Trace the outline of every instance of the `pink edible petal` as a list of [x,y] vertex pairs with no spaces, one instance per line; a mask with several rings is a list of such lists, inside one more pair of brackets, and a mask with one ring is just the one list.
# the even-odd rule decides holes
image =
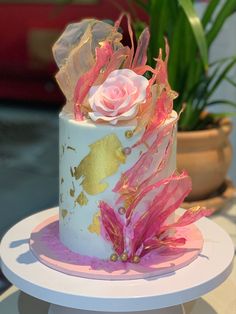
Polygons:
[[108,42],[104,42],[101,47],[97,47],[95,51],[96,53],[96,62],[94,66],[90,70],[80,77],[76,85],[75,90],[74,98],[75,100],[75,113],[76,119],[80,120],[82,116],[81,113],[81,106],[91,87],[94,83],[98,77],[102,68],[105,66],[112,55],[113,51],[111,44]]
[[181,238],[167,237],[167,238],[160,240],[162,239],[155,238],[147,240],[144,244],[142,252],[140,254],[141,258],[142,257],[152,251],[160,248],[164,246],[164,247],[175,248],[179,246],[183,246],[186,242],[186,240],[185,238]]
[[134,48],[133,33],[131,25],[131,20],[130,15],[126,13],[122,13],[118,19],[115,23],[115,28],[118,29],[124,16],[128,19],[127,20],[128,31],[131,43],[131,46],[129,55],[127,57],[126,61],[124,63],[123,68],[132,68],[132,62],[134,54]]
[[[146,240],[158,235],[160,233],[161,227],[168,217],[172,215],[175,210],[180,206],[186,196],[187,196],[191,189],[191,180],[184,171],[181,175],[174,175],[160,181],[148,187],[144,190],[127,210],[127,223],[128,227],[133,229],[133,241],[132,246],[134,254],[140,245],[142,245]],[[141,216],[137,218],[137,214],[134,215],[138,207],[145,207]],[[146,202],[142,202],[144,198]],[[148,204],[146,200],[149,199]]]
[[139,66],[143,66],[146,64],[147,60],[147,52],[150,36],[149,29],[147,28],[145,28],[141,34],[139,38],[137,47],[133,62],[132,64],[132,68],[135,68]]
[[129,56],[131,52],[129,47],[128,46],[122,47],[116,51],[115,51],[111,57],[110,61],[107,66],[104,72],[103,77],[103,81],[107,78],[110,73],[115,70],[119,69],[124,66],[123,65],[125,61]]
[[208,209],[205,207],[196,206],[196,207],[191,208],[186,210],[183,215],[181,215],[175,223],[164,226],[161,229],[161,231],[164,231],[169,229],[183,227],[185,226],[193,223],[200,219],[200,218],[209,216],[213,213],[213,209]]
[[101,222],[105,230],[107,235],[112,243],[115,251],[118,255],[122,254],[124,250],[124,242],[123,227],[124,227],[122,222],[117,216],[113,208],[103,201],[100,201],[99,206],[101,214]]
[[[164,126],[156,133],[156,137],[151,145],[146,152],[142,154],[138,161],[130,169],[123,173],[120,179],[113,190],[115,192],[119,193],[120,197],[118,198],[117,203],[119,203],[122,199],[125,203],[129,203],[128,199],[135,199],[140,192],[149,184],[159,181],[159,177],[160,177],[169,159],[169,155],[171,150],[171,144],[173,141],[173,128],[175,124],[171,123],[166,126]],[[165,146],[163,146],[163,138],[166,138],[166,142]]]

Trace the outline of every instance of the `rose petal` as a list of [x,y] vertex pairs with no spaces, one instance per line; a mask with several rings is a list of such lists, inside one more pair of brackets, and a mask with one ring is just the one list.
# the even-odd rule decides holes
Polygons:
[[92,87],[89,92],[89,100],[90,106],[93,112],[90,112],[89,115],[91,119],[95,121],[99,119],[108,122],[112,124],[116,124],[120,120],[126,120],[133,119],[138,111],[137,106],[142,103],[146,100],[146,90],[149,84],[149,82],[144,76],[138,75],[133,71],[129,69],[119,69],[121,70],[116,70],[110,73],[104,83],[99,86]]
[[104,116],[98,112],[89,112],[88,114],[93,121],[102,120],[106,121],[112,124],[116,124],[118,121],[123,120],[132,120],[136,115],[138,111],[138,105],[136,105],[136,106],[132,108],[124,114],[113,117]]

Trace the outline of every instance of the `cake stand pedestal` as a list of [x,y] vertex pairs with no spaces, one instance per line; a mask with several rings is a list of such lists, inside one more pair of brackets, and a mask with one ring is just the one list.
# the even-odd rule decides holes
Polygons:
[[29,249],[29,240],[31,231],[42,221],[55,214],[58,209],[54,208],[33,215],[19,222],[7,232],[2,241],[0,254],[3,272],[8,279],[21,290],[37,298],[51,303],[48,314],[92,314],[96,311],[105,312],[141,312],[147,314],[172,314],[184,313],[181,304],[197,298],[215,288],[223,282],[231,272],[234,253],[234,246],[227,233],[209,219],[203,218],[196,223],[204,238],[204,247],[197,259],[187,266],[174,272],[165,275],[143,279],[114,281],[89,279],[67,275],[54,270],[44,265],[38,261]]

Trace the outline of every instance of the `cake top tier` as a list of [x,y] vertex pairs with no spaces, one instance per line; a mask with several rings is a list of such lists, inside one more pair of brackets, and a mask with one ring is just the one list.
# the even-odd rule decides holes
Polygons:
[[[132,29],[129,15],[122,14],[116,22],[112,25],[105,22],[93,19],[85,19],[78,23],[68,25],[53,47],[53,53],[60,71],[55,75],[59,85],[66,97],[67,103],[64,109],[66,112],[73,113],[76,120],[90,119],[94,123],[105,123],[115,125],[124,125],[132,120],[136,126],[136,132],[148,128],[162,124],[169,116],[173,108],[173,100],[177,95],[170,87],[167,76],[167,64],[169,52],[168,46],[166,42],[166,58],[162,60],[162,51],[160,50],[156,60],[156,67],[152,68],[146,64],[147,60],[147,51],[150,37],[149,29],[145,28],[139,38],[135,49]],[[120,26],[123,16],[127,16],[127,24],[131,47],[122,45],[122,35],[120,31]]]

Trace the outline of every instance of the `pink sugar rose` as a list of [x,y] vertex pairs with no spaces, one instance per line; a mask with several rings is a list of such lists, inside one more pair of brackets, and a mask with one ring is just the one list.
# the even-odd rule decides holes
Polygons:
[[119,121],[124,120],[129,120],[133,119],[136,115],[138,111],[139,105],[143,103],[146,99],[146,89],[149,82],[144,76],[138,75],[133,71],[128,69],[121,69],[119,70],[115,70],[110,73],[104,83],[100,85],[96,86],[92,86],[89,91],[89,102],[92,110],[89,114],[90,118],[94,121],[99,120],[103,120],[114,125]]

